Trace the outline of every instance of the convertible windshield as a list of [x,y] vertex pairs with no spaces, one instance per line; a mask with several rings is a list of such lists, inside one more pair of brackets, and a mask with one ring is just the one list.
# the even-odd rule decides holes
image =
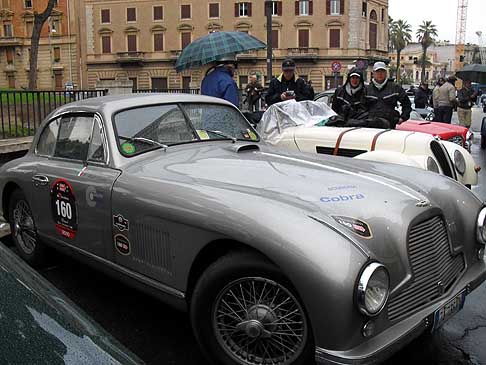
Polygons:
[[257,141],[258,137],[255,131],[241,114],[231,107],[214,104],[202,104],[189,103],[185,104],[168,104],[152,106],[147,106],[126,110],[118,113],[113,117],[119,146],[123,155],[130,156],[151,150],[182,143],[196,142],[208,140],[240,140]]

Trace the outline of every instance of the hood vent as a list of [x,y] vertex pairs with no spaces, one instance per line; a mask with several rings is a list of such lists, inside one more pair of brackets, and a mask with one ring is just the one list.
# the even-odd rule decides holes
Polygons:
[[237,153],[245,152],[250,151],[259,151],[260,149],[260,147],[256,144],[238,144],[230,147],[231,150]]

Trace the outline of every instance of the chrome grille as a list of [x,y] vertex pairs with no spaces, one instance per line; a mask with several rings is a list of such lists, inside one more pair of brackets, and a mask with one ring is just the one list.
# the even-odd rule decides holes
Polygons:
[[450,288],[460,274],[465,268],[465,262],[462,254],[452,257],[450,250],[448,236],[444,221],[441,217],[437,216],[413,226],[410,231],[408,239],[408,246],[413,278],[412,284],[397,295],[390,299],[388,306],[388,316],[390,320],[395,320],[426,304],[439,297]]

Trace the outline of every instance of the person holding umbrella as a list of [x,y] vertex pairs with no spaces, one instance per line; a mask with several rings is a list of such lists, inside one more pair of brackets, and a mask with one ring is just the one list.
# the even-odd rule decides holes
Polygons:
[[459,90],[457,94],[458,104],[457,112],[460,125],[470,128],[471,124],[472,114],[471,108],[476,101],[478,95],[477,91],[472,89],[470,80],[464,80],[462,89]]
[[227,100],[239,108],[239,97],[237,85],[233,78],[235,70],[237,67],[237,61],[235,55],[228,55],[220,58],[220,60],[216,62],[216,65],[208,70],[201,84],[201,94],[204,95],[211,96]]

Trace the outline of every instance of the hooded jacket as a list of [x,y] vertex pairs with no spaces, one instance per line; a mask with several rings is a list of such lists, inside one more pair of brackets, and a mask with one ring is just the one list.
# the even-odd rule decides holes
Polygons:
[[[363,73],[359,68],[353,67],[348,73],[346,83],[342,86],[337,88],[332,99],[332,108],[335,112],[346,120],[351,119],[358,119],[361,114],[361,117],[366,110],[365,105],[365,89]],[[360,82],[357,88],[352,89],[350,82],[350,74],[357,73],[360,78]]]
[[223,66],[219,66],[206,75],[202,82],[201,89],[201,94],[204,95],[217,97],[229,101],[239,108],[239,98],[238,89],[236,84],[232,76],[228,70]]

